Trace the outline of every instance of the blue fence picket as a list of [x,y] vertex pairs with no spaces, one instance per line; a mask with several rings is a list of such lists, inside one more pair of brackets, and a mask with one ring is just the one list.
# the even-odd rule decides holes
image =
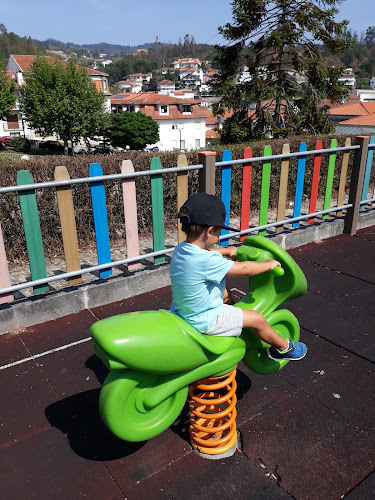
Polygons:
[[[99,265],[111,262],[110,244],[109,237],[108,220],[104,185],[103,181],[98,181],[90,184],[96,239],[98,262]],[[100,163],[91,163],[89,170],[89,177],[103,176],[103,172]],[[99,271],[100,278],[112,275],[112,270],[110,268]]]
[[[221,195],[221,199],[225,205],[226,213],[226,224],[229,225],[230,211],[231,187],[231,173],[232,169],[231,165],[222,167],[222,172]],[[222,161],[231,161],[232,159],[231,150],[224,150],[222,156]],[[220,246],[225,246],[229,245],[229,240],[220,241]],[[221,235],[229,234],[229,231],[224,229],[221,231]]]
[[[306,160],[306,156],[300,156],[298,160],[296,187],[295,195],[294,206],[293,218],[301,216],[302,200],[304,183]],[[305,142],[301,142],[299,150],[301,152],[307,151],[307,146]],[[300,226],[300,222],[298,221],[292,224],[293,229]]]
[[[367,159],[365,173],[363,188],[361,201],[365,201],[367,199],[370,179],[370,177],[372,166],[374,153],[374,149],[373,148],[368,150],[368,154]],[[369,143],[371,144],[375,144],[375,136],[371,136],[370,139]],[[361,210],[365,210],[368,206],[366,208],[366,205],[362,205]]]

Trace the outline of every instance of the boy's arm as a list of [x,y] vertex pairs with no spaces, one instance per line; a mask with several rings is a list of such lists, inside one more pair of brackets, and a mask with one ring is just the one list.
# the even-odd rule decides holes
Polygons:
[[234,260],[234,257],[237,252],[238,248],[234,246],[226,246],[228,247],[218,248],[212,248],[208,249],[211,251],[215,251],[226,257],[230,258],[230,259]]
[[227,274],[227,275],[238,276],[254,276],[271,270],[278,266],[282,267],[279,262],[273,259],[269,259],[264,262],[255,262],[249,261],[239,262],[235,262]]

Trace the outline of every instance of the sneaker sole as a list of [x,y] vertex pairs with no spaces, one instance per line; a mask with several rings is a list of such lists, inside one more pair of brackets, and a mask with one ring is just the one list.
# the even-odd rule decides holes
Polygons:
[[281,362],[282,361],[286,360],[289,361],[295,361],[303,359],[306,356],[307,352],[307,350],[303,356],[296,358],[275,358],[270,355],[269,350],[268,348],[267,350],[267,354],[270,359]]

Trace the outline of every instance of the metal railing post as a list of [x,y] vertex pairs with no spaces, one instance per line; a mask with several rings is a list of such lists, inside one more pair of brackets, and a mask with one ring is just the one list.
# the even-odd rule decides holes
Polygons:
[[203,165],[203,169],[199,170],[199,191],[209,193],[207,194],[215,195],[215,172],[216,152],[205,151],[203,152],[199,152],[199,163]]
[[347,210],[344,226],[344,233],[351,235],[356,235],[360,206],[365,171],[368,152],[369,136],[356,136],[356,145],[360,145],[359,149],[355,150],[350,185],[348,204],[352,204],[352,207]]

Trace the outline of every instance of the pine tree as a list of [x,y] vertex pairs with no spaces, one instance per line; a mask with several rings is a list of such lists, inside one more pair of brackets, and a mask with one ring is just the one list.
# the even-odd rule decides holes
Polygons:
[[[231,136],[231,128],[240,126],[246,133],[247,138],[259,138],[269,135],[284,136],[290,133],[326,133],[331,131],[332,125],[327,112],[328,108],[324,103],[326,99],[335,102],[340,101],[347,93],[344,84],[338,80],[343,68],[329,68],[319,50],[318,43],[322,43],[332,54],[350,46],[351,38],[343,37],[348,21],[335,22],[334,17],[337,12],[335,6],[342,0],[233,0],[233,21],[218,29],[228,43],[223,46],[215,46],[216,52],[215,63],[220,72],[213,85],[215,91],[221,98],[213,110],[218,114],[223,113],[224,109],[233,109],[233,116],[224,124],[224,135]],[[245,66],[249,69],[249,77],[238,81],[238,76]],[[249,111],[251,103],[255,109]],[[243,133],[238,135],[243,139]]]

